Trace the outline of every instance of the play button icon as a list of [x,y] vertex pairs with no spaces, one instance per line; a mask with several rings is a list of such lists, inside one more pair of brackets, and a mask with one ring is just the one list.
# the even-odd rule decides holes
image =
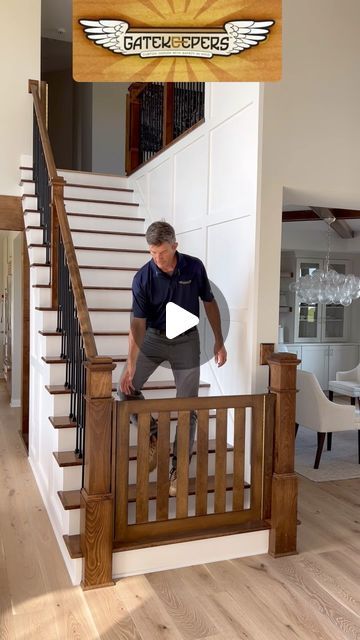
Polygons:
[[174,303],[170,302],[166,304],[166,336],[168,339],[172,339],[176,337],[180,334],[196,326],[199,322],[199,318],[181,307]]

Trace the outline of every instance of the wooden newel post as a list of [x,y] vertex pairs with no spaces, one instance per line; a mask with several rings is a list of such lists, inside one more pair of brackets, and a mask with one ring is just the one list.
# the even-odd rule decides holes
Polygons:
[[84,474],[83,487],[81,491],[81,523],[80,528],[82,553],[84,557],[82,587],[86,589],[113,585],[112,574],[113,512],[113,497],[111,479],[112,407],[113,402],[112,393],[112,371],[115,367],[111,359],[96,357],[86,363],[86,419],[84,457]]
[[300,362],[295,354],[287,353],[274,353],[268,360],[270,371],[270,391],[276,395],[276,404],[274,442],[274,468],[272,486],[271,517],[271,527],[269,545],[269,553],[274,557],[296,554],[297,528],[297,477],[294,471],[295,427],[296,379],[297,366]]

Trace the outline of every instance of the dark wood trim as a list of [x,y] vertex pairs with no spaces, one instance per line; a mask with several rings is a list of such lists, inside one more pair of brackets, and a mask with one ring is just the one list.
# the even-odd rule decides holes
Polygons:
[[[282,222],[314,221],[318,221],[319,219],[315,212],[310,209],[304,209],[306,210],[288,211],[283,211],[282,218]],[[349,209],[339,208],[329,208],[329,210],[334,216],[337,220],[348,219],[346,220],[356,219],[360,219],[360,210]]]
[[112,372],[115,366],[111,359],[100,359],[94,358],[92,362],[86,362],[86,432],[84,458],[83,483],[80,500],[80,528],[81,546],[84,557],[82,587],[86,589],[112,585],[113,498],[112,487],[112,414],[113,401],[112,394]]
[[272,481],[271,508],[271,529],[269,541],[269,553],[275,557],[296,553],[297,535],[297,477],[294,471],[295,437],[296,370],[300,362],[295,354],[287,353],[275,353],[269,358],[270,376],[270,390],[276,397],[274,441],[274,469]]
[[0,195],[0,230],[19,231],[24,231],[24,221],[21,201],[21,197]]

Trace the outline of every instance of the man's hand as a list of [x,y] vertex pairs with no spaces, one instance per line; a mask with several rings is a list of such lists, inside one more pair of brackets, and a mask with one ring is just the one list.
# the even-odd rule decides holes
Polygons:
[[214,350],[215,357],[215,361],[218,367],[221,367],[226,362],[227,358],[227,352],[225,346],[222,344],[215,343]]
[[133,377],[135,373],[135,366],[130,364],[128,362],[121,376],[119,386],[121,391],[127,395],[131,395],[134,390],[133,384],[132,383]]

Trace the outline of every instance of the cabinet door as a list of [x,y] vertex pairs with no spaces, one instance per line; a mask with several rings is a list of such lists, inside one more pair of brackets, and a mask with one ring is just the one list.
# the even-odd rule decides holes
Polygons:
[[335,345],[329,347],[329,380],[336,380],[336,371],[347,371],[356,367],[359,362],[359,349],[358,345]]
[[329,377],[328,378],[329,362],[329,347],[326,345],[302,345],[302,370],[313,372],[316,376],[322,389],[327,389]]
[[[347,341],[349,330],[350,309],[339,304],[333,304],[329,305],[323,305],[322,339],[325,342],[332,342]],[[333,260],[329,266],[330,269],[333,269],[339,273],[345,275],[349,272],[350,262],[342,261]]]
[[[321,338],[321,305],[317,303],[305,303],[300,301],[296,295],[295,300],[295,342],[319,342]],[[323,260],[299,259],[297,262],[297,279],[312,274],[315,270],[322,268]]]

